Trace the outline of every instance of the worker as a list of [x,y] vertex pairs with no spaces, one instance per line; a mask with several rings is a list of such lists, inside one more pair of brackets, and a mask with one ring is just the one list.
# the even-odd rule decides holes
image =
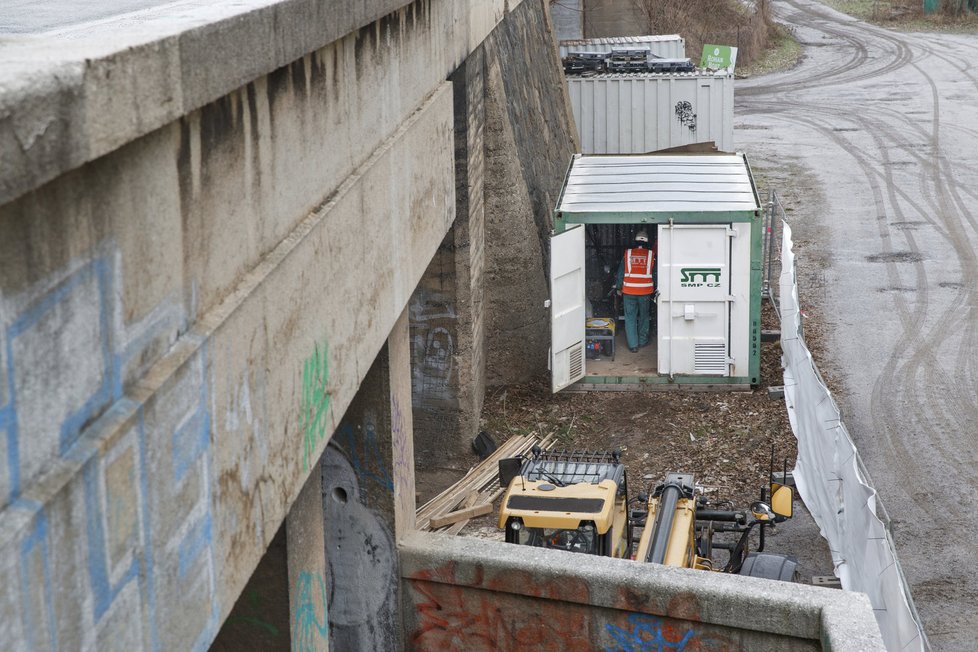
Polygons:
[[650,329],[650,304],[654,290],[653,271],[655,260],[654,252],[649,245],[649,238],[645,230],[640,230],[635,235],[632,247],[626,249],[621,263],[619,267],[615,289],[619,295],[623,295],[625,326],[626,337],[629,350],[634,353],[641,347],[649,345]]

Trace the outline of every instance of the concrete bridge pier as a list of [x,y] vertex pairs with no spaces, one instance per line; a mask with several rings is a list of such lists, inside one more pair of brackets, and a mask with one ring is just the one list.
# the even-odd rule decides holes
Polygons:
[[325,546],[324,509],[322,485],[319,475],[313,473],[306,482],[286,518],[288,607],[291,650],[328,650],[328,615],[327,564],[323,551]]
[[484,53],[481,46],[465,59],[450,78],[453,90],[455,166],[455,221],[439,247],[410,301],[412,404],[420,467],[459,466],[459,459],[469,455],[469,441],[477,433],[485,388],[485,365],[486,361],[484,283],[485,266],[484,153]]
[[330,638],[338,650],[401,650],[397,540],[414,526],[414,482],[411,407],[411,385],[407,314],[403,313],[396,323],[387,342],[378,354],[321,459],[323,513],[325,517],[325,557],[327,565],[327,583],[330,588]]

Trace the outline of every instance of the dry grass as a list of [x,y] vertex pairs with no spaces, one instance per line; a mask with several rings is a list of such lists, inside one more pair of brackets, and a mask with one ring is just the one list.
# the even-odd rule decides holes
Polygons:
[[978,33],[978,15],[968,8],[969,0],[944,0],[939,3],[939,9],[931,14],[924,14],[922,0],[824,0],[827,5],[837,10],[863,20],[892,29],[907,31],[931,31],[973,33]]
[[769,27],[769,35],[768,46],[759,58],[747,65],[737,67],[737,77],[748,77],[761,75],[793,68],[801,59],[802,49],[791,30],[782,24],[776,23]]
[[638,0],[639,7],[648,21],[648,34],[678,33],[684,36],[688,55],[696,61],[705,44],[733,45],[738,48],[737,67],[748,66],[761,58],[768,45],[772,22],[767,0],[742,3],[734,0]]

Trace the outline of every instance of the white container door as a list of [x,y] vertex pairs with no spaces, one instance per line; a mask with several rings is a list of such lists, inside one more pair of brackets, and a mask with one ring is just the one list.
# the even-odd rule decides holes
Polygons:
[[551,357],[552,389],[554,393],[584,377],[585,373],[585,278],[584,274],[585,256],[584,225],[578,225],[551,237],[550,277],[551,297]]
[[736,233],[726,224],[716,225],[660,225],[658,241],[658,282],[660,295],[658,305],[658,368],[660,374],[730,376],[731,361],[729,344],[731,297],[730,239]]

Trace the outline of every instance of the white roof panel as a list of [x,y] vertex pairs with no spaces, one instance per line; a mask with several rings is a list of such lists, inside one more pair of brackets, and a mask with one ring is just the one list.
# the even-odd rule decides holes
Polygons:
[[574,159],[558,210],[575,213],[598,212],[641,212],[645,213],[754,211],[759,209],[746,162],[742,154],[668,155],[651,154],[624,156],[579,156]]

